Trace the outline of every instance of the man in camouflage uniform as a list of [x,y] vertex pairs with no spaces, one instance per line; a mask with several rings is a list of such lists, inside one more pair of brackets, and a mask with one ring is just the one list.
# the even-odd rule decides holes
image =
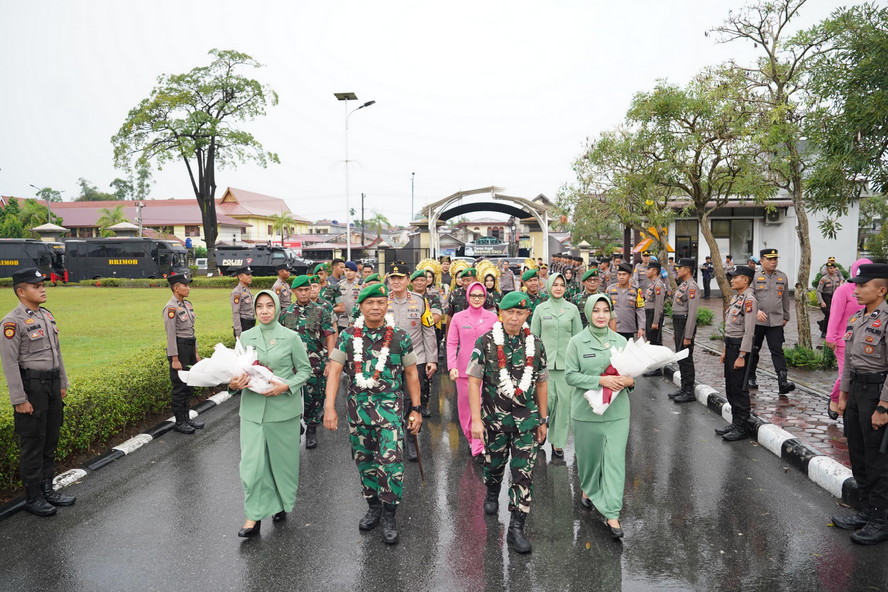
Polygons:
[[352,261],[344,262],[344,277],[340,282],[338,286],[342,299],[343,307],[343,311],[339,313],[338,320],[339,329],[343,330],[351,324],[352,320],[349,315],[356,305],[357,301],[357,297],[362,287],[357,271],[357,264]]
[[334,310],[334,306],[329,302],[321,298],[320,297],[321,290],[320,281],[317,275],[309,275],[310,295],[310,299],[311,301],[320,305],[326,310],[331,319],[331,323],[337,322],[338,317]]
[[[431,379],[437,369],[438,349],[434,326],[423,323],[422,318],[426,310],[426,300],[414,292],[407,291],[407,267],[401,262],[390,264],[387,276],[389,283],[388,311],[394,320],[394,326],[404,330],[410,336],[416,358],[421,391],[421,412],[424,417],[431,415],[428,407],[430,399]],[[417,453],[412,439],[408,438],[406,444],[406,458],[411,461],[417,461]]]
[[529,269],[522,274],[521,279],[524,287],[528,302],[528,308],[530,312],[527,321],[529,325],[536,306],[549,299],[547,295],[541,291],[541,279],[538,270],[534,269]]
[[[516,291],[504,296],[500,303],[501,321],[477,340],[468,366],[469,400],[472,418],[472,437],[485,440],[484,479],[487,489],[484,505],[485,514],[494,515],[498,512],[498,498],[507,462],[510,469],[509,507],[511,518],[507,538],[508,545],[521,554],[531,552],[531,545],[524,532],[525,521],[530,509],[533,485],[533,472],[539,446],[546,441],[548,422],[548,375],[545,349],[541,340],[535,338],[524,328],[530,313],[530,301],[526,294]],[[504,388],[500,383],[500,362],[502,358],[509,376],[511,389]],[[520,389],[528,361],[533,365],[529,385],[524,391]],[[528,351],[527,344],[533,338],[533,351]]]
[[695,269],[695,260],[690,258],[681,258],[676,266],[678,276],[680,283],[673,297],[673,323],[675,351],[689,350],[688,356],[678,362],[681,378],[681,388],[677,391],[668,395],[677,403],[687,403],[695,400],[695,369],[693,356],[697,317],[701,294],[698,286],[692,276]]
[[627,263],[621,263],[617,270],[617,282],[608,287],[606,293],[612,302],[615,319],[611,321],[613,329],[628,340],[644,336],[645,326],[644,299],[640,290],[631,285],[632,269],[631,265]]
[[311,290],[310,277],[302,274],[294,279],[291,286],[297,299],[289,307],[281,312],[279,318],[280,324],[298,333],[305,346],[312,371],[309,378],[303,387],[304,412],[303,417],[306,424],[306,449],[314,449],[317,445],[316,429],[318,424],[322,422],[326,377],[329,371],[327,362],[329,353],[335,346],[335,333],[329,311],[321,304],[310,301]]
[[[359,530],[372,530],[382,521],[384,543],[391,544],[399,542],[395,514],[403,493],[403,470],[401,440],[405,436],[404,405],[404,383],[409,394],[411,411],[406,422],[406,429],[415,436],[421,428],[420,391],[416,359],[410,336],[401,329],[387,325],[385,319],[388,309],[388,288],[381,283],[363,288],[358,298],[361,314],[358,324],[348,328],[340,334],[336,348],[331,351],[324,414],[324,427],[335,431],[339,425],[335,405],[340,375],[345,371],[349,381],[346,405],[351,447],[369,509],[359,523]],[[381,372],[375,369],[383,347],[390,349]],[[361,360],[358,367],[355,349],[356,334],[361,344]],[[356,373],[361,373],[361,386]]]
[[330,304],[334,313],[338,314],[345,311],[342,295],[336,286],[328,282],[328,272],[326,264],[317,264],[314,270],[314,275],[318,278],[319,292],[319,298]]
[[290,282],[290,269],[288,264],[281,264],[276,267],[278,278],[272,288],[278,297],[282,311],[289,307],[292,301]]
[[584,328],[588,326],[588,320],[585,316],[584,310],[586,302],[590,296],[598,293],[602,293],[600,289],[601,284],[598,267],[592,267],[590,262],[590,269],[583,274],[581,280],[584,290],[575,297],[572,302],[579,308],[580,317]]
[[249,288],[252,282],[252,270],[247,266],[235,269],[232,273],[238,280],[238,284],[232,291],[230,295],[230,299],[232,314],[232,322],[235,338],[238,338],[242,332],[255,326],[255,316],[253,306],[252,294]]
[[196,363],[200,358],[197,353],[197,346],[194,328],[195,322],[195,315],[191,302],[186,299],[190,292],[191,277],[186,274],[172,274],[166,278],[173,295],[163,309],[164,326],[167,339],[166,352],[170,366],[170,375],[172,386],[172,409],[175,419],[174,431],[186,434],[194,434],[196,429],[204,428],[204,422],[190,418],[188,404],[193,395],[193,389],[179,379],[178,372]]

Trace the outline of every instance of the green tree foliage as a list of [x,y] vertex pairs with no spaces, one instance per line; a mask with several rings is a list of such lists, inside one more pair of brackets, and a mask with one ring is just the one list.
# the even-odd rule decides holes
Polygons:
[[622,228],[617,215],[610,212],[607,201],[603,195],[593,193],[584,179],[578,176],[577,181],[563,185],[556,200],[556,214],[566,219],[565,229],[571,233],[571,242],[575,245],[585,240],[590,246],[591,252],[596,254],[611,253],[621,245]]
[[280,232],[282,244],[283,243],[285,233],[288,238],[290,234],[289,229],[295,224],[295,220],[289,212],[282,212],[271,217],[274,232]]
[[80,195],[73,201],[116,201],[120,199],[116,194],[108,193],[99,191],[97,187],[91,183],[86,179],[82,177],[78,179],[78,183],[80,186]]
[[5,238],[25,238],[29,236],[25,229],[21,219],[21,209],[17,199],[10,197],[5,207],[0,208],[0,237]]
[[383,229],[388,228],[391,224],[386,216],[378,211],[374,210],[372,217],[366,220],[366,228],[376,233],[378,239],[381,235]]
[[116,224],[127,221],[123,211],[123,204],[112,207],[114,208],[102,208],[98,210],[100,215],[97,221],[97,225],[101,230],[101,236],[106,237],[114,236],[115,232],[107,230],[107,228]]
[[149,96],[132,109],[118,132],[112,139],[116,167],[127,170],[154,162],[159,169],[169,162],[184,162],[201,212],[211,271],[215,268],[214,250],[218,232],[215,198],[216,185],[215,172],[217,167],[232,166],[245,161],[253,161],[264,167],[269,162],[279,162],[278,155],[266,151],[256,138],[236,124],[265,115],[267,105],[277,105],[278,95],[265,85],[239,73],[246,68],[258,68],[262,65],[248,55],[236,51],[214,49],[209,52],[212,62],[183,74],[161,75]]
[[117,199],[122,201],[132,199],[134,191],[133,185],[130,182],[120,178],[115,178],[110,185],[114,189],[114,194]]
[[38,190],[36,194],[37,199],[45,202],[49,202],[53,203],[62,201],[62,196],[60,191],[55,190],[50,187],[45,187]]
[[23,226],[26,230],[48,223],[62,225],[63,221],[62,218],[54,214],[50,216],[45,203],[32,198],[29,198],[24,200],[20,213],[20,219]]

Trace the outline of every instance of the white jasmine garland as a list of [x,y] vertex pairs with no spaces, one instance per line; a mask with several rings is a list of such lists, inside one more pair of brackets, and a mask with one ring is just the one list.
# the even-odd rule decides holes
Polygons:
[[[363,389],[371,389],[377,386],[380,382],[374,377],[376,372],[381,373],[384,369],[389,356],[390,348],[385,345],[380,351],[380,355],[375,366],[375,373],[369,377],[365,376],[363,370],[363,339],[364,317],[360,315],[354,325],[357,330],[356,334],[353,338],[354,360],[357,365],[362,369],[354,374],[357,385]],[[390,323],[392,319],[387,313],[383,327]],[[357,337],[359,333],[362,337]]]
[[[498,392],[512,399],[516,396],[516,388],[508,371],[507,368],[499,368],[499,383],[497,388]],[[526,332],[525,345],[525,352],[524,359],[526,364],[528,359],[533,359],[535,355],[535,336],[527,331],[528,327],[525,323],[522,328]],[[524,371],[518,384],[517,389],[525,393],[530,389],[533,376],[533,367],[530,365],[525,365]],[[499,348],[504,346],[505,338],[502,323],[498,321],[494,325],[492,331],[495,345]]]

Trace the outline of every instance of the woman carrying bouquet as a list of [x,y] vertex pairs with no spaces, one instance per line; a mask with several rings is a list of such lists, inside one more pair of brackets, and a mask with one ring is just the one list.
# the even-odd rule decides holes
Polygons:
[[585,305],[585,314],[589,322],[588,327],[571,339],[567,347],[565,381],[574,388],[571,399],[571,420],[573,425],[578,471],[582,492],[582,506],[589,508],[595,507],[604,517],[613,537],[622,539],[623,535],[619,519],[625,482],[625,461],[630,421],[630,402],[626,392],[612,399],[612,403],[602,415],[595,414],[584,396],[585,391],[592,389],[604,389],[604,399],[622,389],[633,389],[634,378],[618,375],[610,365],[611,352],[626,345],[626,339],[608,327],[613,305],[607,295],[595,294],[589,297]]
[[245,373],[230,381],[231,389],[242,389],[240,405],[240,434],[241,450],[240,473],[245,495],[244,506],[246,521],[238,536],[250,537],[260,533],[261,519],[271,515],[275,522],[283,520],[295,504],[299,473],[300,425],[303,408],[301,388],[310,375],[311,369],[304,345],[297,333],[286,328],[278,323],[280,309],[279,300],[272,290],[262,290],[255,299],[254,308],[257,325],[241,334],[240,341],[244,347],[253,346],[256,351],[258,362],[286,382],[273,381],[270,389],[262,394],[247,388],[251,378]]

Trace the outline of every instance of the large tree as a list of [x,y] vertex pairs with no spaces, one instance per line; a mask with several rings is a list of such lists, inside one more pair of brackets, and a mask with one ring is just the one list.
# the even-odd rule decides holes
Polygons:
[[144,166],[153,161],[159,169],[172,160],[183,162],[188,172],[194,194],[200,206],[210,269],[216,268],[214,254],[218,231],[215,197],[216,185],[215,168],[251,160],[264,167],[269,162],[279,162],[278,155],[266,151],[254,136],[236,125],[266,114],[266,106],[278,104],[277,94],[267,86],[240,73],[244,68],[260,68],[261,64],[248,55],[236,51],[214,49],[208,53],[213,59],[209,65],[197,67],[184,74],[162,75],[149,96],[130,112],[121,128],[113,138],[115,163],[119,168],[131,170],[132,165]]
[[288,239],[290,234],[290,229],[295,224],[295,220],[289,212],[282,212],[271,217],[274,232],[280,232],[281,238],[281,243],[283,244],[285,233]]
[[98,188],[85,178],[79,178],[78,183],[80,186],[80,195],[73,201],[114,201],[124,199],[115,194],[99,191]]
[[753,65],[732,64],[733,69],[743,77],[750,95],[750,102],[758,112],[758,141],[768,156],[761,162],[775,186],[786,191],[792,200],[797,220],[796,232],[800,251],[800,257],[795,287],[796,317],[800,346],[812,347],[807,301],[811,261],[811,250],[808,211],[804,191],[805,174],[813,155],[806,150],[804,141],[809,87],[807,72],[828,41],[828,32],[822,31],[817,35],[792,37],[791,27],[806,0],[757,0],[739,11],[731,12],[724,24],[714,29],[721,42],[744,41],[753,45],[760,55]]

